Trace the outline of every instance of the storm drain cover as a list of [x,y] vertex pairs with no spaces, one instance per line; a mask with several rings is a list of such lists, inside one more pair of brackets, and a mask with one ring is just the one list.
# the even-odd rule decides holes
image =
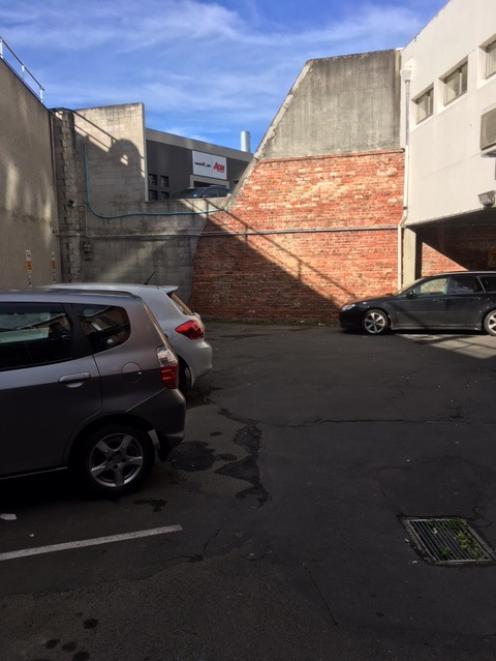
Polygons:
[[439,565],[481,564],[495,561],[494,552],[464,519],[456,517],[428,518],[413,518],[407,517],[402,520],[412,543],[422,556],[429,562]]

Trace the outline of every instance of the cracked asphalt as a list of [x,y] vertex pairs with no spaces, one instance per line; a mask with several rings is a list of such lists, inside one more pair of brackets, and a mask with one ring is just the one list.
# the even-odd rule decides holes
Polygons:
[[4,482],[0,486],[0,512],[16,513],[17,521],[0,521],[0,552],[176,524],[184,530],[173,534],[0,562],[0,661],[152,661],[351,660],[496,660],[496,566],[446,568],[429,565],[410,547],[400,516],[456,515],[464,517],[496,548],[496,406],[496,337],[455,335],[393,335],[371,338],[322,327],[283,327],[214,323],[207,325],[215,353],[215,368],[190,395],[186,439],[167,463],[156,467],[148,483],[137,493],[116,501],[87,500],[75,491],[69,477],[62,475]]

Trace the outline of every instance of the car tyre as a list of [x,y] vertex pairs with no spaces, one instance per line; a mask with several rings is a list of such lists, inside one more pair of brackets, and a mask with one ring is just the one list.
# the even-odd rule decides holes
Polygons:
[[365,333],[372,335],[378,335],[383,334],[389,329],[389,320],[387,315],[383,310],[377,309],[370,309],[363,315],[362,322],[362,327]]
[[150,472],[154,462],[154,451],[152,442],[146,431],[132,425],[116,423],[105,425],[91,432],[85,437],[75,453],[72,466],[86,490],[94,495],[112,497],[117,497],[131,492],[138,488]]
[[492,336],[496,336],[496,309],[489,312],[485,317],[483,323],[483,327],[486,333]]
[[191,391],[192,385],[192,378],[191,371],[188,365],[181,359],[179,361],[179,371],[178,388],[184,395]]

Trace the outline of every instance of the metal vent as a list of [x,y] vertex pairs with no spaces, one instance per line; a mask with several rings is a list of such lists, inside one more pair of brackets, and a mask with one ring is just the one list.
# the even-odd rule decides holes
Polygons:
[[496,107],[492,110],[487,112],[481,116],[481,136],[480,145],[482,151],[496,144]]
[[442,518],[404,518],[403,523],[414,546],[427,561],[439,565],[480,564],[495,561],[494,553],[482,539],[464,519],[456,517],[444,517]]

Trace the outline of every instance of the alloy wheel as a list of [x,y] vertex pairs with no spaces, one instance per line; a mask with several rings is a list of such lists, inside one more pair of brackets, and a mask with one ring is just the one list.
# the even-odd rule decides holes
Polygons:
[[94,446],[89,455],[89,472],[94,481],[101,486],[107,488],[120,488],[134,481],[142,469],[145,459],[145,450],[141,442],[130,433],[111,433],[100,439]]
[[372,334],[380,334],[386,329],[387,325],[387,320],[383,312],[373,310],[368,312],[365,316],[363,322],[363,326],[367,333]]
[[489,314],[486,319],[485,324],[487,332],[492,335],[496,335],[496,311]]

